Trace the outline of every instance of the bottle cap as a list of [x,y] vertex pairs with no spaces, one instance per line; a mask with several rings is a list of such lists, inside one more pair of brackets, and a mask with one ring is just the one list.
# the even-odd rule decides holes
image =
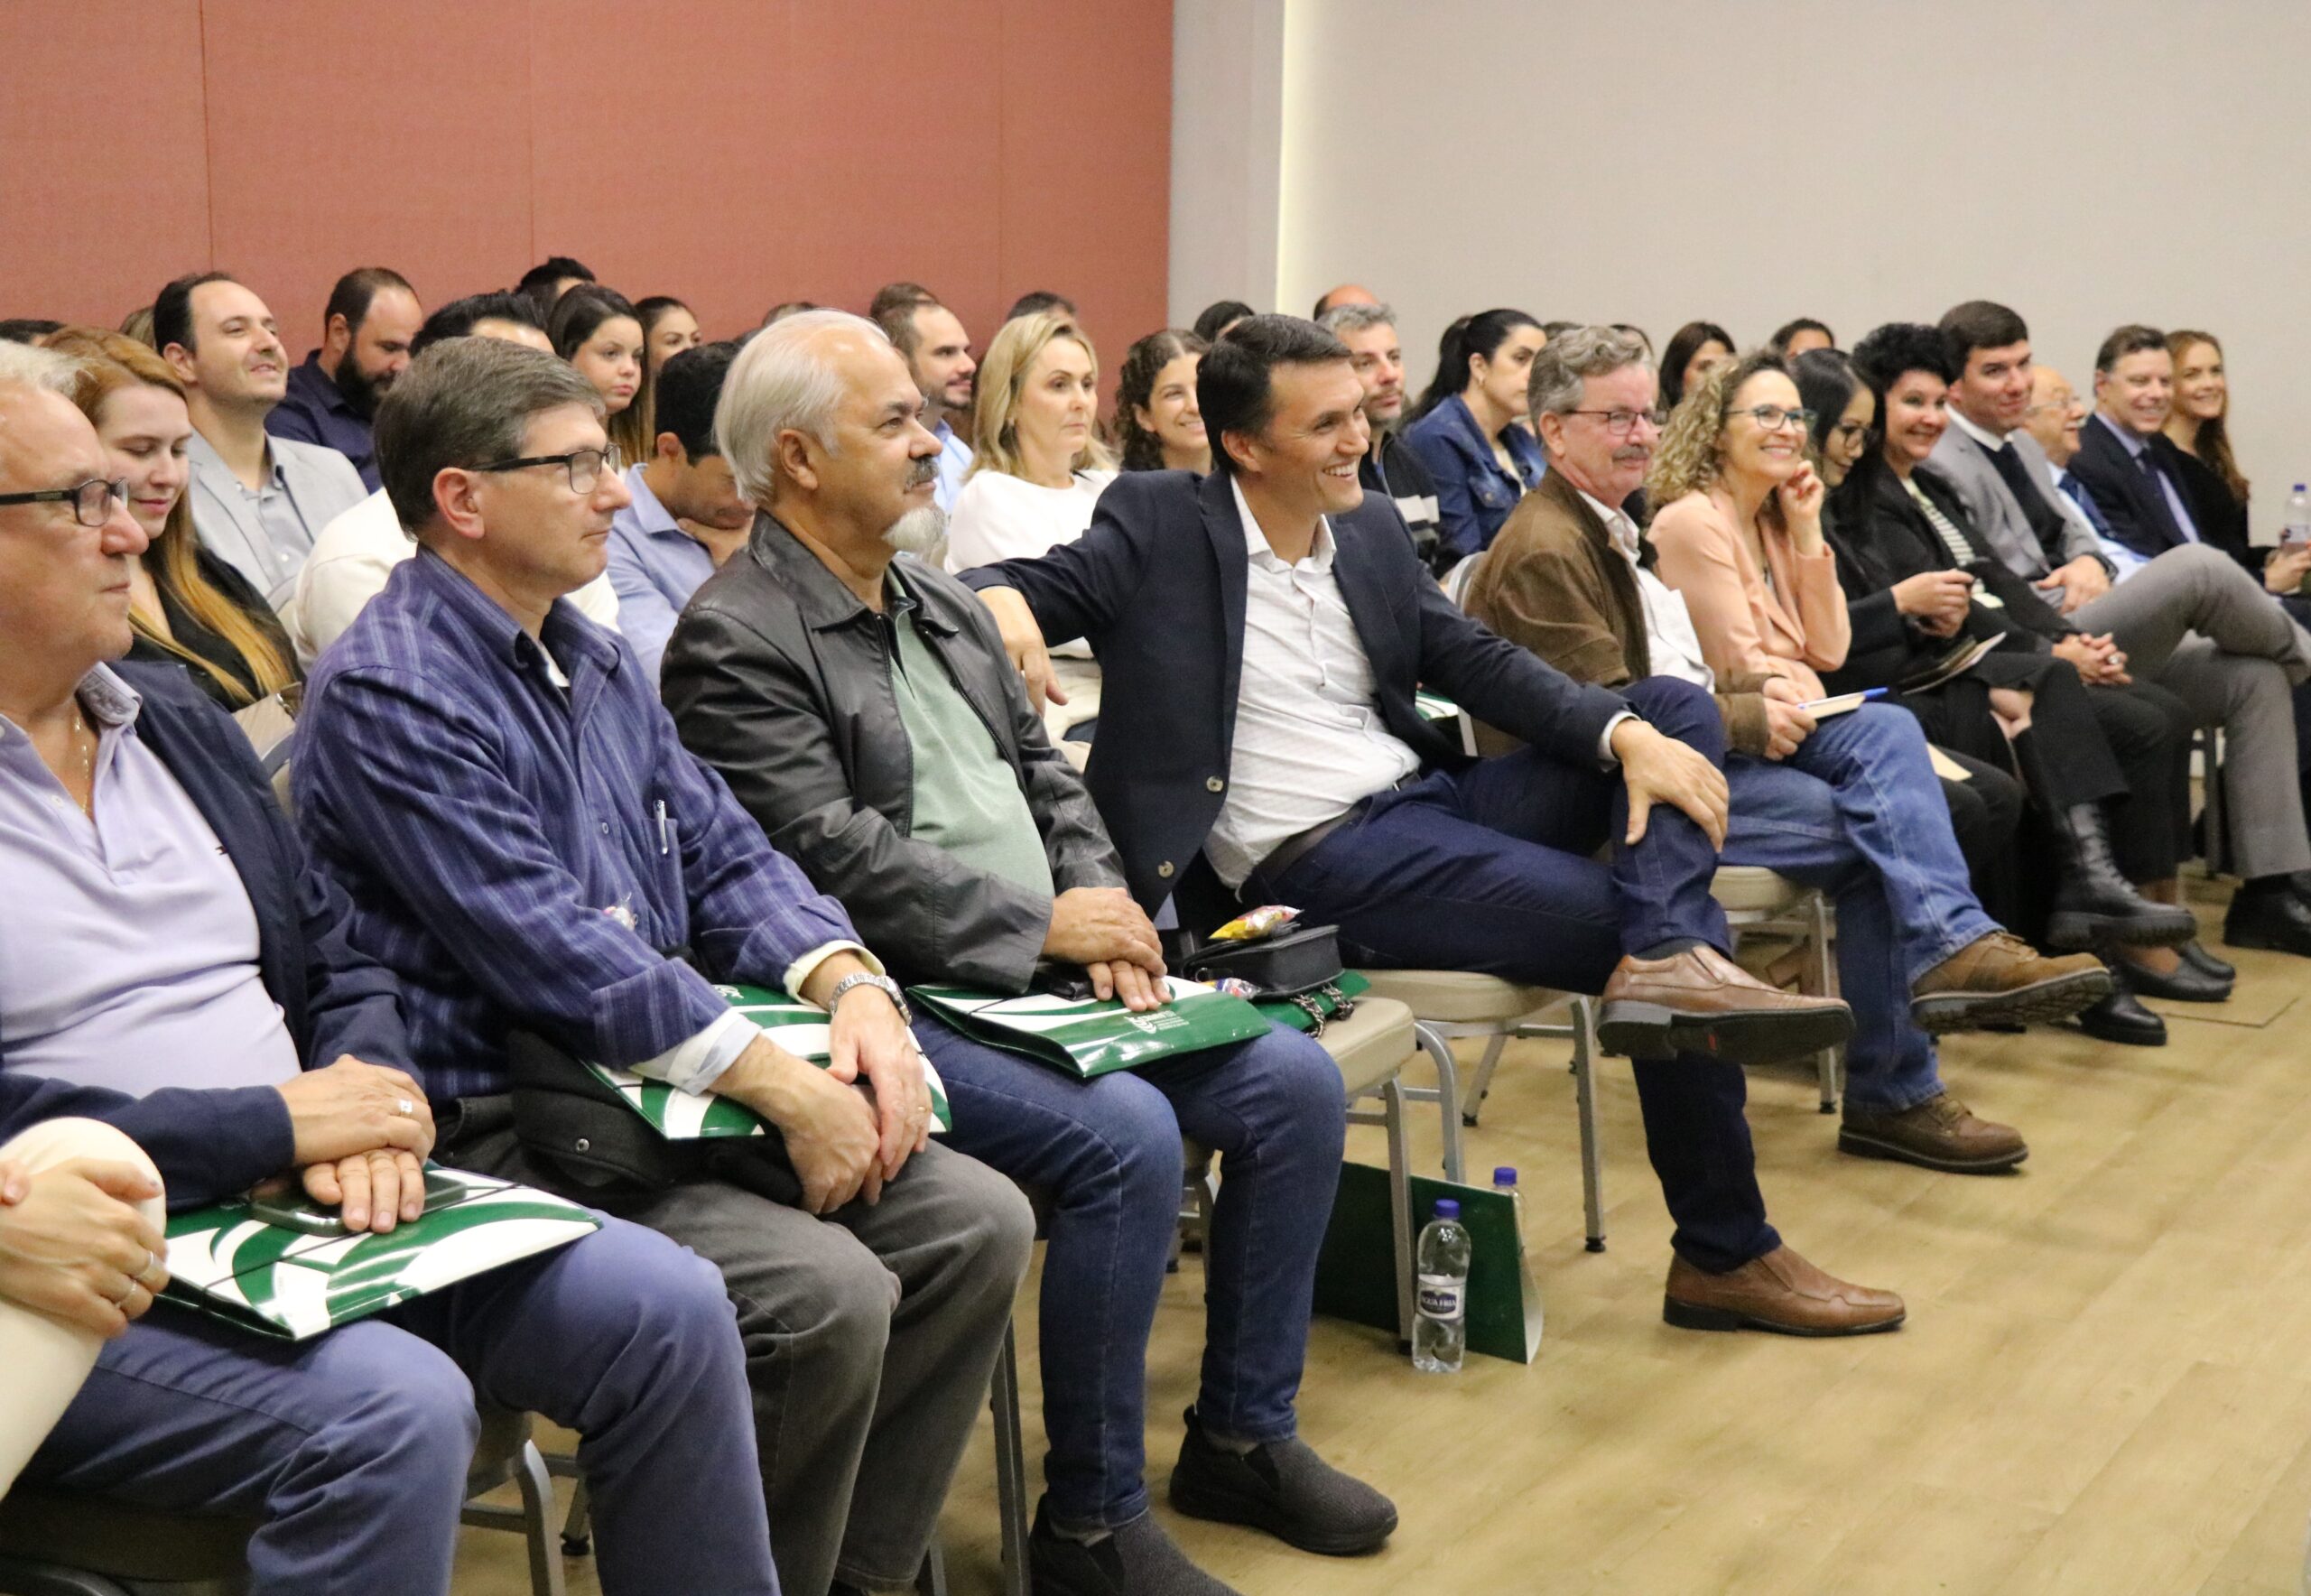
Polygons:
[[1514,1166],[1497,1166],[1493,1173],[1493,1183],[1495,1186],[1515,1186],[1517,1183],[1517,1172]]
[[1434,1205],[1433,1217],[1438,1220],[1459,1220],[1462,1207],[1456,1199],[1438,1199]]

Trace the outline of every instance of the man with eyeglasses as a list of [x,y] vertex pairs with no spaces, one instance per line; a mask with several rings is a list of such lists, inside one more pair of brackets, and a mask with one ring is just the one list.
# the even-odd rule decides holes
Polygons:
[[[915,1575],[988,1384],[1033,1243],[1033,1216],[1011,1183],[929,1139],[930,1090],[902,998],[837,904],[771,846],[719,779],[688,755],[630,645],[587,622],[562,598],[605,571],[611,519],[630,496],[611,459],[600,396],[571,367],[519,345],[475,337],[446,340],[415,360],[380,407],[376,438],[385,489],[420,549],[323,659],[310,683],[293,771],[299,821],[322,868],[353,899],[353,936],[403,978],[415,1070],[435,1106],[443,1157],[462,1166],[575,1193],[689,1246],[719,1267],[738,1313],[781,1582],[789,1593],[899,1587]],[[689,1171],[649,1170],[587,1137],[555,1139],[515,1094],[515,1035],[536,1035],[563,1054],[742,1104],[773,1128],[757,1155]],[[827,1069],[787,1053],[727,1004],[715,981],[778,989],[830,1011]]]
[[[2002,528],[1990,542],[2006,568],[2047,589],[2079,632],[2113,645],[2124,658],[2124,673],[2178,697],[2199,725],[2223,728],[2232,864],[2245,880],[2226,917],[2225,940],[2233,945],[2311,956],[2311,854],[2299,783],[2294,694],[2311,685],[2311,637],[2241,565],[2213,545],[2183,537],[2146,541],[2113,507],[2166,518],[2169,496],[2160,459],[2171,358],[2155,329],[2123,327],[2106,339],[2096,363],[2101,413],[2086,424],[2071,468],[2086,485],[2120,539],[2153,556],[2114,587],[2093,524],[2058,488],[2037,439],[2023,424],[2031,397],[2032,351],[2024,320],[2008,307],[1979,300],[1952,308],[1940,323],[1951,363],[1961,374],[1952,387],[1952,422],[1924,468],[1952,486],[1975,530]],[[2056,553],[2075,553],[2067,564],[2051,566]]]
[[1398,426],[1406,406],[1403,357],[1394,312],[1388,306],[1368,301],[1340,300],[1321,312],[1318,322],[1350,349],[1352,367],[1365,388],[1364,415],[1371,431],[1371,443],[1358,470],[1363,487],[1392,500],[1412,536],[1416,554],[1439,577],[1457,561],[1448,553],[1440,561],[1440,515],[1435,484],[1421,457],[1405,441]]
[[[53,353],[0,346],[0,895],[9,905],[0,998],[0,1137],[79,1118],[103,1121],[144,1150],[177,1209],[211,1203],[280,1175],[360,1233],[383,1235],[423,1210],[419,1159],[435,1146],[434,1101],[411,1075],[412,1043],[396,983],[354,942],[345,899],[311,868],[237,728],[172,664],[115,663],[131,646],[129,569],[147,543],[105,471],[99,438],[70,401],[77,367]],[[75,1290],[51,1289],[41,1304],[113,1339],[23,1470],[23,1482],[165,1511],[255,1519],[246,1553],[251,1596],[357,1589],[384,1596],[434,1596],[449,1589],[478,1417],[475,1397],[575,1427],[596,1510],[604,1591],[726,1591],[768,1596],[776,1589],[744,1396],[743,1353],[714,1271],[661,1236],[614,1219],[582,1240],[304,1341],[277,1342],[153,1295],[168,1280],[155,1237],[64,1257]],[[10,1381],[39,1380],[43,1364],[2,1341]],[[31,1258],[0,1257],[0,1284],[23,1285]],[[24,1238],[21,1209],[0,1251]]]
[[1786,677],[1715,674],[1706,663],[1683,598],[1653,574],[1649,550],[1620,504],[1644,477],[1660,431],[1657,375],[1637,339],[1608,327],[1588,327],[1558,336],[1536,356],[1529,385],[1529,420],[1550,467],[1506,522],[1466,596],[1470,614],[1575,678],[1614,689],[1657,674],[1712,691],[1727,726],[1730,812],[1723,862],[1763,867],[1833,893],[1837,907],[1841,987],[1855,1014],[1839,1149],[1962,1174],[2005,1171],[2028,1156],[2018,1132],[1976,1118],[1943,1087],[1932,1033],[2065,1017],[2109,993],[2111,978],[2092,955],[2047,960],[1994,924],[1974,896],[1917,721],[1901,710],[1870,704],[1817,719]]

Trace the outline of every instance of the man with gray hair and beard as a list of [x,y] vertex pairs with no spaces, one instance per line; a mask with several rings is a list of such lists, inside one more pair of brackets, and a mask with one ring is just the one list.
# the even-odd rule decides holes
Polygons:
[[[294,763],[299,820],[320,866],[354,900],[350,938],[401,977],[411,1053],[436,1117],[445,1162],[565,1192],[674,1239],[718,1266],[738,1313],[780,1586],[791,1596],[900,1588],[914,1581],[987,1387],[1033,1243],[1033,1215],[1009,1181],[929,1139],[933,1099],[903,995],[837,904],[773,849],[719,779],[685,753],[634,649],[563,600],[604,571],[611,516],[630,496],[611,462],[601,400],[583,376],[545,353],[490,339],[456,339],[422,354],[381,405],[376,436],[386,494],[419,548],[324,657],[309,687]],[[686,1097],[729,1097],[766,1122],[766,1139],[668,1148],[614,1100],[594,1109],[578,1059],[657,1080]],[[788,1052],[727,1002],[716,981],[768,988],[827,1010],[827,1068]]]
[[[718,445],[758,515],[750,545],[701,587],[678,624],[664,662],[664,691],[687,747],[718,769],[779,849],[849,907],[860,932],[903,979],[1011,993],[1076,980],[1144,1014],[1167,1001],[1156,929],[1133,897],[1100,815],[1068,760],[1050,744],[989,613],[961,582],[914,559],[942,531],[931,488],[938,449],[905,360],[876,326],[840,311],[810,311],[758,334],[730,371],[718,416]],[[1309,1329],[1315,1267],[1339,1174],[1344,1124],[1339,1069],[1313,1039],[1286,1027],[1082,1081],[970,1040],[927,1016],[914,1029],[946,1083],[957,1123],[950,1143],[1051,1199],[1040,1330],[1049,1488],[1028,1546],[1036,1596],[1230,1596],[1230,1588],[1192,1565],[1152,1515],[1145,1472],[1146,1352],[1176,1224],[1182,1131],[1221,1153],[1225,1168],[1209,1245],[1205,1374],[1169,1486],[1173,1507],[1189,1515],[1253,1525],[1305,1550],[1344,1555],[1377,1549],[1397,1521],[1385,1496],[1331,1468],[1295,1434],[1295,1403]]]

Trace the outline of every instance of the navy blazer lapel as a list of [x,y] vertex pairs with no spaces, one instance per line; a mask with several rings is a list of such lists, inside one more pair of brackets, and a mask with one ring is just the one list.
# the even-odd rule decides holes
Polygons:
[[1216,563],[1216,589],[1220,610],[1222,665],[1220,708],[1223,719],[1222,748],[1231,747],[1242,673],[1248,579],[1247,531],[1236,509],[1231,478],[1216,470],[1207,475],[1197,492],[1207,539]]
[[1352,512],[1330,518],[1335,547],[1332,574],[1373,672],[1376,690],[1394,681],[1406,651],[1406,643],[1381,580],[1378,562],[1369,558],[1362,544],[1369,530],[1358,523]]

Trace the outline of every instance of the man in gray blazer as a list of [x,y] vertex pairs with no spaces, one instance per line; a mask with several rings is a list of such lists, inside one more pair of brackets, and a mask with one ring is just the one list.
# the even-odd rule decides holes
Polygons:
[[2057,488],[2044,450],[2024,427],[2034,384],[2027,324],[2008,307],[1978,300],[1952,308],[1940,322],[1958,378],[1950,390],[1952,422],[1924,468],[1954,487],[1969,519],[2010,570],[2041,586],[2081,630],[2115,644],[2124,668],[2177,694],[2203,726],[2221,726],[2226,734],[2223,789],[2229,799],[2232,865],[2247,881],[2225,925],[2230,943],[2311,955],[2311,906],[2291,884],[2296,873],[2311,869],[2311,840],[2306,840],[2290,689],[2311,679],[2311,638],[2242,568],[2211,544],[2174,547],[2128,573],[2122,584],[2084,512]]
[[221,273],[207,273],[178,279],[162,289],[154,302],[153,343],[183,384],[194,435],[188,445],[191,514],[200,542],[235,568],[285,617],[292,605],[297,576],[321,528],[368,495],[358,471],[335,449],[267,435],[265,418],[285,396],[289,363],[272,313],[255,293]]

